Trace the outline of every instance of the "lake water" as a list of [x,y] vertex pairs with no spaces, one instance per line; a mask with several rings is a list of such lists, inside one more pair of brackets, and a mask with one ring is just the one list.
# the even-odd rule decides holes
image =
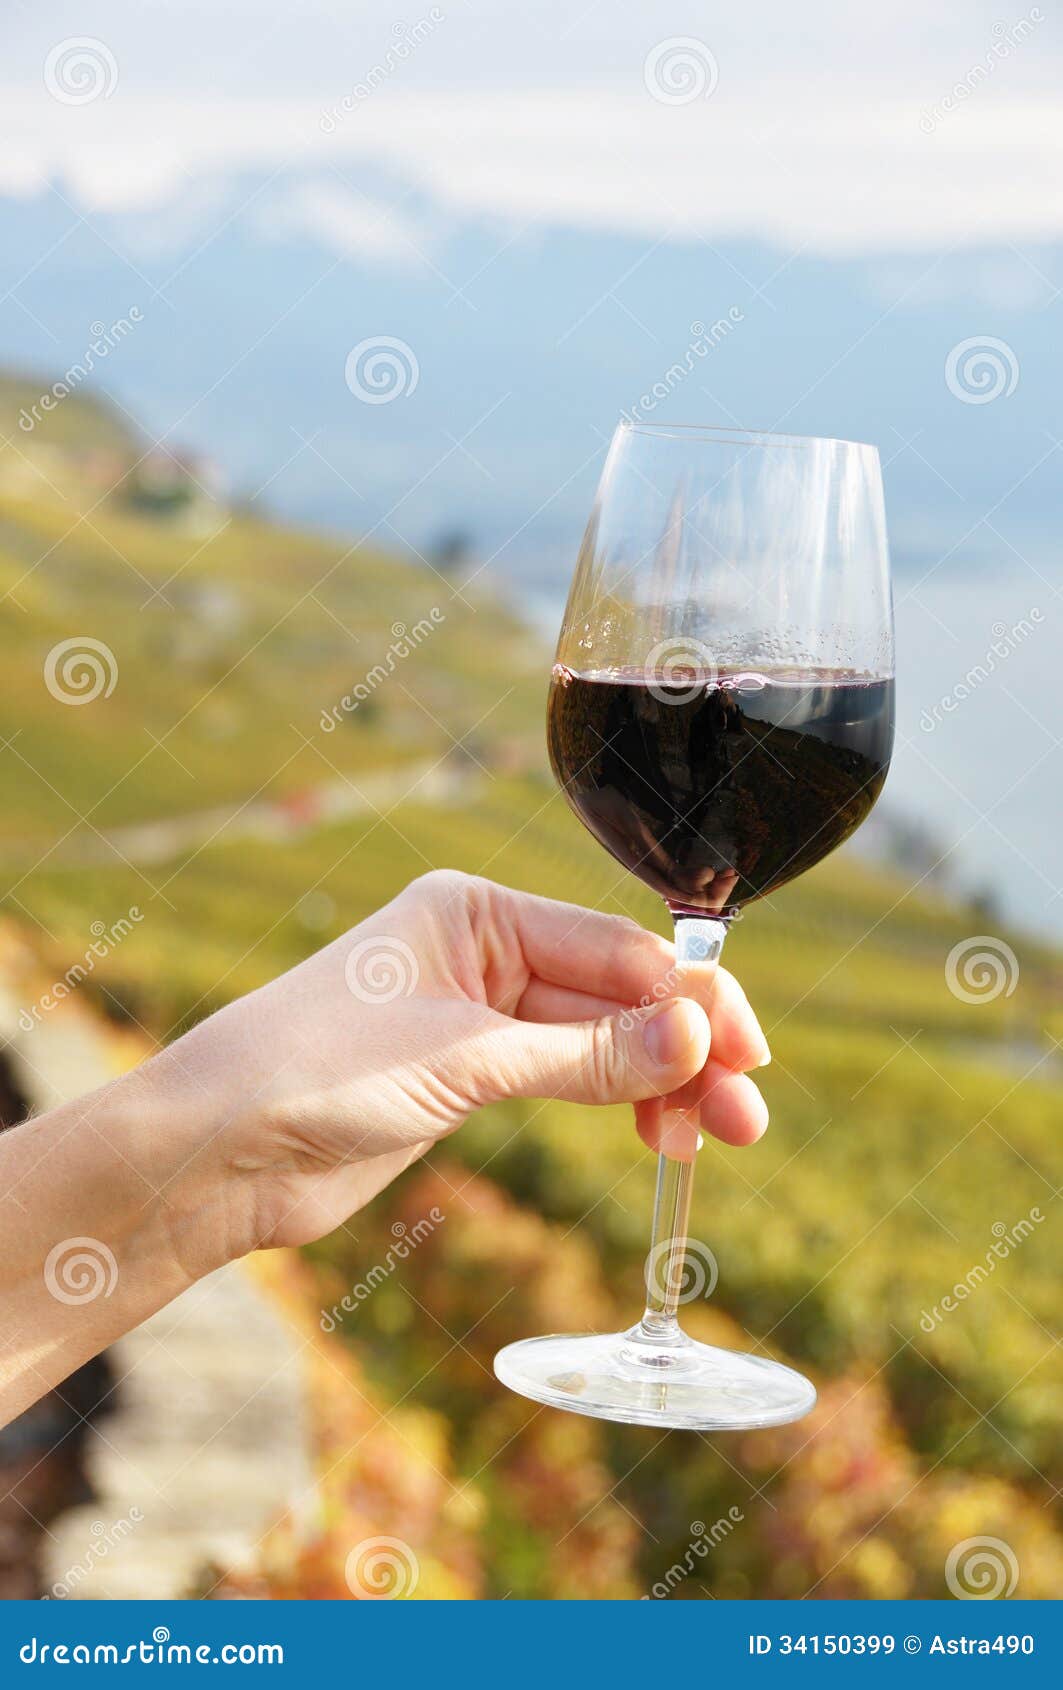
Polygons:
[[[915,826],[931,846],[926,863],[942,858],[941,877],[954,891],[984,894],[993,913],[1034,935],[1063,938],[1063,595],[1053,572],[1018,563],[1004,572],[941,570],[927,578],[901,571],[895,582],[898,701],[897,745],[882,810],[886,819]],[[557,634],[568,576],[561,568],[517,581],[527,607],[551,640]],[[875,820],[865,830],[875,846]]]
[[922,819],[952,852],[963,882],[986,888],[997,906],[1030,932],[1063,936],[1063,645],[1060,636],[1063,600],[1057,585],[1020,565],[1016,572],[994,579],[941,574],[920,585],[900,578],[896,585],[898,672],[898,745],[887,791],[894,805]]

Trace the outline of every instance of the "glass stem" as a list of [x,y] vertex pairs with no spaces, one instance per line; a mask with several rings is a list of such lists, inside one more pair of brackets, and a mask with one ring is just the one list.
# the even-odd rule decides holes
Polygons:
[[[646,1266],[647,1301],[641,1325],[644,1336],[666,1342],[681,1336],[676,1313],[682,1291],[688,1236],[694,1165],[659,1155],[652,1239]],[[692,963],[716,962],[719,958],[727,931],[727,921],[715,917],[675,916],[676,977],[678,990],[681,995],[683,968]]]

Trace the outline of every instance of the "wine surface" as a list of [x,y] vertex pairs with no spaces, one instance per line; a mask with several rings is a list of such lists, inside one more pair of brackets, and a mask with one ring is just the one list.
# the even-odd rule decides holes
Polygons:
[[554,669],[548,709],[548,745],[554,772],[571,806],[595,837],[627,868],[666,899],[673,909],[714,913],[741,907],[808,869],[845,840],[866,818],[883,786],[893,741],[893,681],[826,672],[805,674],[671,675],[666,680],[634,670],[583,675],[558,664]]

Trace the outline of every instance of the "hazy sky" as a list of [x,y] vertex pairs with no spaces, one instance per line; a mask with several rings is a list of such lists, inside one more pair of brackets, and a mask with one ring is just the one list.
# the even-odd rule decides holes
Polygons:
[[[1053,336],[1063,235],[1063,33],[1056,1],[774,0],[388,0],[2,0],[6,29],[0,81],[0,195],[26,199],[3,207],[9,296],[0,329],[7,361],[59,370],[82,353],[89,324],[150,300],[143,325],[107,366],[102,383],[156,433],[215,451],[240,485],[305,519],[337,521],[405,548],[429,543],[442,524],[472,524],[489,564],[559,588],[571,564],[608,427],[681,354],[694,323],[741,303],[744,321],[671,403],[696,414],[877,440],[884,449],[894,550],[906,560],[899,591],[902,748],[890,793],[963,849],[981,880],[1016,887],[1030,925],[1062,920],[1063,832],[1045,809],[1059,747],[1057,665],[1058,362]],[[1028,615],[1043,607],[1045,627],[995,682],[929,737],[919,717],[984,658],[994,631]],[[399,404],[362,406],[344,374],[352,347],[396,334],[420,373]],[[988,343],[1015,380],[973,397],[948,380],[953,355]]]
[[[30,192],[57,174],[85,206],[155,206],[196,190],[217,171],[371,159],[449,209],[514,224],[587,224],[667,239],[690,229],[722,237],[752,234],[825,252],[854,253],[1049,241],[1063,233],[1063,37],[1056,8],[969,0],[933,15],[906,0],[875,8],[825,1],[756,0],[740,7],[640,0],[451,0],[355,6],[344,0],[104,0],[87,12],[82,0],[40,6],[9,0],[4,65],[0,78],[0,191]],[[86,38],[108,92],[88,103],[57,99],[46,83],[49,54]],[[333,194],[313,214],[358,240],[357,213]]]

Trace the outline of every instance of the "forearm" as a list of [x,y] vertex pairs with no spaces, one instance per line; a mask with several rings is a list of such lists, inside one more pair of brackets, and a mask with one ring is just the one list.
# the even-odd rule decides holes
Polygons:
[[197,1111],[194,1085],[178,1084],[172,1052],[98,1091],[0,1135],[0,1201],[5,1224],[0,1263],[0,1425],[5,1423],[95,1354],[244,1247],[231,1237],[231,1211],[224,1199],[220,1134],[205,1104]]
[[660,1128],[667,1104],[731,1144],[752,1143],[765,1128],[767,1110],[745,1071],[767,1060],[766,1042],[736,981],[714,968],[682,982],[689,998],[661,999],[673,972],[672,947],[628,922],[508,891],[480,879],[445,872],[424,876],[375,916],[268,985],[224,1008],[128,1077],[0,1137],[0,1201],[6,1229],[0,1259],[0,1424],[204,1274],[260,1245],[301,1246],[342,1224],[429,1147],[458,1128],[473,1109],[503,1098],[557,1096],[590,1103],[636,1102],[644,1141],[669,1153]]

